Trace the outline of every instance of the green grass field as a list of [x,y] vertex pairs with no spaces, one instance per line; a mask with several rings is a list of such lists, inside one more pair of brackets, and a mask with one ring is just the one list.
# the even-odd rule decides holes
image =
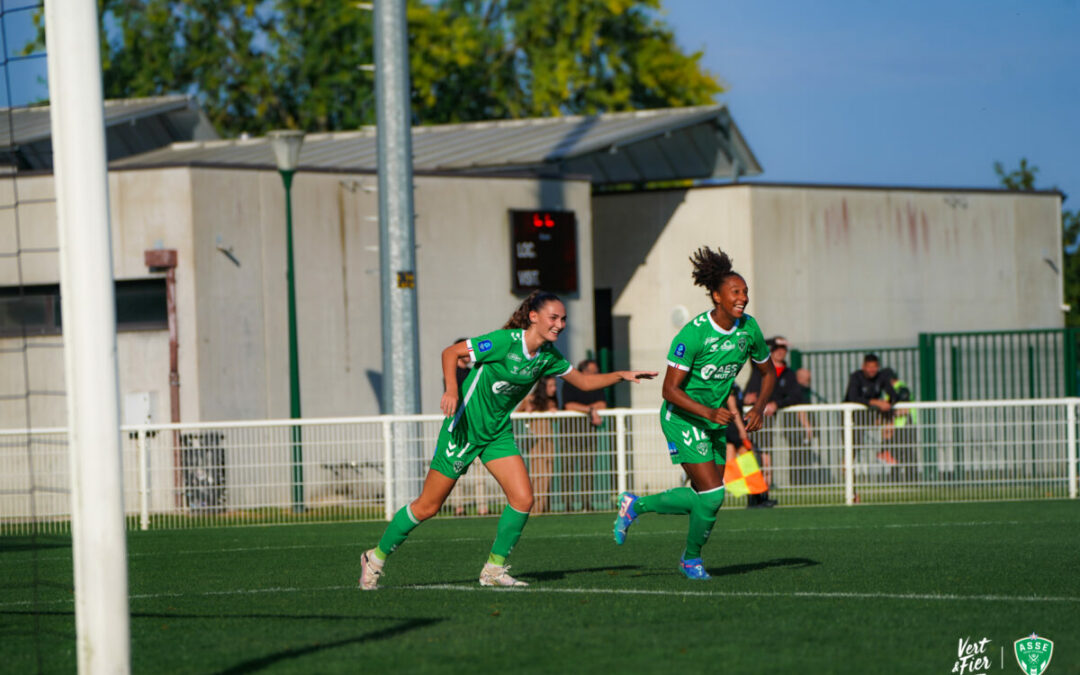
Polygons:
[[[1055,642],[1048,674],[1080,672],[1080,502],[1046,501],[758,510],[723,508],[704,555],[713,580],[692,583],[675,570],[687,518],[649,514],[636,522],[624,547],[611,542],[611,514],[532,518],[512,558],[513,573],[533,584],[528,589],[490,590],[475,583],[495,530],[495,519],[437,519],[421,526],[389,562],[382,590],[362,594],[356,587],[359,554],[381,534],[382,523],[273,526],[134,533],[129,538],[133,668],[137,673],[358,672],[579,672],[607,668],[614,672],[950,673],[957,659],[958,640],[987,638],[993,673],[1019,673],[1011,642],[1034,632]],[[70,541],[65,537],[0,538],[0,672],[75,671]]]

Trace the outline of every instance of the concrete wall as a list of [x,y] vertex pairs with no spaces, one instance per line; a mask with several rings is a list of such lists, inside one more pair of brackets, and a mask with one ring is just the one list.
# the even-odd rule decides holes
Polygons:
[[[190,241],[189,175],[185,168],[150,172],[113,173],[109,175],[114,274],[117,279],[147,278],[151,276],[143,263],[143,251],[156,245],[179,249],[178,294],[181,312],[194,313],[194,290]],[[0,338],[0,394],[21,397],[30,391],[29,408],[21,398],[0,400],[0,428],[23,428],[29,423],[36,427],[67,426],[62,335],[34,337],[29,340],[24,368],[23,343],[20,338]],[[27,285],[59,283],[59,262],[53,181],[52,176],[32,176],[18,179],[18,239],[24,252],[20,258],[0,258],[0,284],[13,287],[21,281]],[[117,339],[119,378],[121,395],[143,392],[152,393],[154,421],[169,422],[168,361],[168,336],[165,330],[121,332]],[[182,408],[193,409],[199,399],[195,388],[182,386],[197,382],[194,369],[181,358]],[[15,250],[15,210],[0,211],[0,250]],[[181,353],[195,354],[194,323],[181,332]],[[15,202],[10,180],[2,183],[7,192],[0,203]]]
[[[194,221],[198,295],[200,416],[203,420],[289,417],[284,198],[280,177],[275,173],[201,169],[193,171]],[[442,391],[440,352],[457,337],[477,335],[500,327],[521,300],[510,292],[511,259],[509,209],[545,208],[574,210],[578,214],[581,297],[566,298],[572,323],[559,346],[574,360],[593,345],[593,316],[590,187],[584,182],[417,176],[415,196],[422,412],[437,412]],[[293,181],[294,249],[302,412],[306,418],[380,413],[382,359],[377,204],[374,175],[300,174]],[[216,249],[219,240],[241,261],[238,267]]]
[[[177,168],[112,172],[109,177],[115,278],[151,278],[142,258],[146,249],[160,247],[178,250],[177,287],[182,421],[201,421],[289,417],[284,191],[278,172]],[[457,337],[477,335],[499,328],[521,300],[511,293],[510,209],[568,209],[578,217],[580,295],[565,298],[571,321],[558,346],[575,362],[594,346],[590,186],[582,181],[417,176],[415,196],[422,412],[436,413],[441,392],[440,351]],[[377,204],[374,176],[300,172],[292,185],[302,411],[304,417],[379,414],[381,342]],[[169,421],[168,335],[162,330],[119,334],[121,395],[150,392],[156,421]],[[25,204],[19,211],[24,248],[57,248],[51,176],[19,179],[20,200],[45,200],[44,204]],[[34,349],[30,369],[33,389],[64,391],[62,351]],[[23,255],[23,283],[56,283],[59,275],[56,252]],[[33,426],[66,425],[63,396],[46,396],[33,399]],[[20,352],[0,353],[2,394],[18,394],[26,389]],[[0,404],[0,427],[25,426],[25,405]],[[0,246],[14,250],[13,216],[0,216]],[[18,284],[18,269],[8,259],[0,260],[0,285]],[[0,339],[0,348],[14,347],[21,341]],[[221,251],[227,249],[239,266]]]
[[[1044,258],[1063,270],[1059,195],[1047,194],[739,185],[598,196],[593,203],[597,288],[613,288],[617,362],[626,367],[663,369],[666,350],[685,318],[712,306],[703,291],[693,286],[688,255],[700,245],[718,246],[730,253],[750,287],[749,313],[757,318],[767,336],[781,333],[802,349],[915,345],[920,332],[1062,327],[1061,279]],[[660,383],[624,389],[621,403],[650,407],[660,401]]]

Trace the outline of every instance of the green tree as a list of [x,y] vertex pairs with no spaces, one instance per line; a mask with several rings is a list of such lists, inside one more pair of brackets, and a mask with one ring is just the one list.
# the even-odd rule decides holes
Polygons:
[[[1080,211],[1071,211],[1063,208],[1062,213],[1063,238],[1064,246],[1063,257],[1064,261],[1063,282],[1065,302],[1071,306],[1066,316],[1066,326],[1080,326]],[[1003,186],[1010,190],[1035,190],[1035,174],[1039,172],[1036,166],[1028,164],[1026,158],[1021,158],[1018,168],[1006,172],[1001,162],[995,162],[994,170]]]
[[[707,104],[722,90],[718,79],[700,66],[701,52],[685,54],[660,16],[661,0],[408,0],[408,15],[413,114],[418,123],[438,123]],[[311,131],[351,129],[374,122],[374,74],[367,67],[374,61],[373,16],[347,0],[100,0],[105,95],[113,99],[179,93],[195,95],[219,131],[227,136],[285,126]],[[41,48],[44,38],[41,30],[27,51]]]

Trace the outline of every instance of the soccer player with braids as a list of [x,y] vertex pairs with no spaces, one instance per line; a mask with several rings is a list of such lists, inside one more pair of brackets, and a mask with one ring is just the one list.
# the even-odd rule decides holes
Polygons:
[[707,289],[714,308],[699,315],[682,328],[672,341],[662,393],[661,424],[673,465],[681,463],[693,486],[674,488],[658,494],[640,497],[627,491],[619,495],[614,537],[617,544],[623,544],[633,520],[644,513],[689,514],[689,529],[679,569],[690,579],[709,580],[701,556],[701,550],[708,537],[724,498],[725,426],[733,422],[735,413],[725,405],[736,376],[749,358],[763,377],[759,398],[745,418],[746,430],[752,432],[762,428],[764,406],[768,403],[776,381],[775,371],[769,362],[769,351],[757,322],[744,311],[749,300],[747,285],[743,277],[732,269],[732,261],[723,251],[702,247],[691,257],[694,283]]
[[[484,586],[527,586],[509,575],[506,560],[521,534],[533,505],[533,493],[527,469],[513,438],[510,414],[540,378],[555,374],[582,390],[596,390],[622,381],[635,382],[657,376],[657,372],[633,371],[587,374],[575,370],[553,344],[567,324],[564,304],[553,294],[535,291],[524,300],[502,329],[454,344],[442,351],[445,388],[440,407],[446,417],[437,440],[435,454],[419,497],[396,513],[376,547],[362,553],[360,587],[364,590],[376,590],[387,557],[399,547],[415,527],[436,514],[473,460],[479,457],[507,495],[508,504],[499,519],[495,541],[478,581]],[[475,365],[463,385],[464,397],[460,402],[455,375],[458,358],[467,358]]]

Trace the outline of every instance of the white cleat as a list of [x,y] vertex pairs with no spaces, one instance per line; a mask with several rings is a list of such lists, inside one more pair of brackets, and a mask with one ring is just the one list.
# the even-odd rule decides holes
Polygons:
[[361,566],[362,572],[359,581],[359,585],[362,590],[377,590],[379,578],[383,572],[384,561],[378,559],[375,554],[375,550],[371,549],[363,553],[361,557]]
[[528,586],[528,583],[515,579],[508,574],[509,565],[501,566],[490,563],[486,563],[483,568],[478,582],[483,586],[522,587]]

